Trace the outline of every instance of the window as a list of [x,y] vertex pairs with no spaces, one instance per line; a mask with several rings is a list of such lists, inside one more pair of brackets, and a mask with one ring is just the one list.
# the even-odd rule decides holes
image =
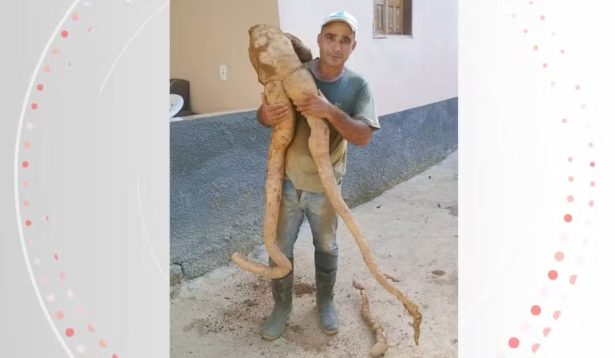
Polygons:
[[374,0],[374,37],[384,37],[398,35],[412,36],[412,0]]

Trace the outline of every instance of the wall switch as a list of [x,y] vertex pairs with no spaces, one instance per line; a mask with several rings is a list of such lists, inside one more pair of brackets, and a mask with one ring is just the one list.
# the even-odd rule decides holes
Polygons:
[[227,79],[227,69],[226,65],[221,65],[219,71],[220,78],[222,81],[226,81]]

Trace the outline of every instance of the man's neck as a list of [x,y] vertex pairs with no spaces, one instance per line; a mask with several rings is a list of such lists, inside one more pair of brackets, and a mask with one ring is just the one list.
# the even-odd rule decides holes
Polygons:
[[316,59],[314,69],[318,78],[323,81],[329,82],[334,81],[340,78],[344,71],[344,67],[330,67],[328,66],[318,58]]

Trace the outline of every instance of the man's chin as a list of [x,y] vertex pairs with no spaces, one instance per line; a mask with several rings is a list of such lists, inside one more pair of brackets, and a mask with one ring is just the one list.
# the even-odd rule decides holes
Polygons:
[[325,62],[327,65],[332,66],[338,66],[344,63],[343,58],[334,57],[328,56],[328,57]]

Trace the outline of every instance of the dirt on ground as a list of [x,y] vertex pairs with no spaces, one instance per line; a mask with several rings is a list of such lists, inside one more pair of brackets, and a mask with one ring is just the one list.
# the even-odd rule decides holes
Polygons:
[[[398,344],[385,353],[385,357],[424,358],[457,358],[457,290],[458,282],[457,259],[457,153],[453,153],[442,162],[419,175],[394,187],[371,201],[353,209],[353,214],[366,238],[380,269],[401,282],[391,283],[419,306],[423,315],[422,333],[419,347],[413,341],[412,317],[407,314],[400,302],[377,283],[364,263],[360,252],[344,223],[340,221],[338,239],[340,255],[335,301],[339,312],[340,332],[334,336],[325,335],[319,327],[315,298],[313,245],[309,225],[304,221],[295,249],[295,291],[293,311],[283,336],[271,343],[261,338],[263,324],[273,305],[269,280],[241,270],[231,263],[204,276],[174,288],[171,300],[171,358],[207,357],[274,358],[280,357],[305,358],[319,357],[344,358],[368,357],[375,338],[360,316],[360,292],[351,286],[354,279],[365,287],[370,298],[370,307],[375,317],[381,322],[391,343]],[[268,256],[261,245],[249,257],[265,263]]]

